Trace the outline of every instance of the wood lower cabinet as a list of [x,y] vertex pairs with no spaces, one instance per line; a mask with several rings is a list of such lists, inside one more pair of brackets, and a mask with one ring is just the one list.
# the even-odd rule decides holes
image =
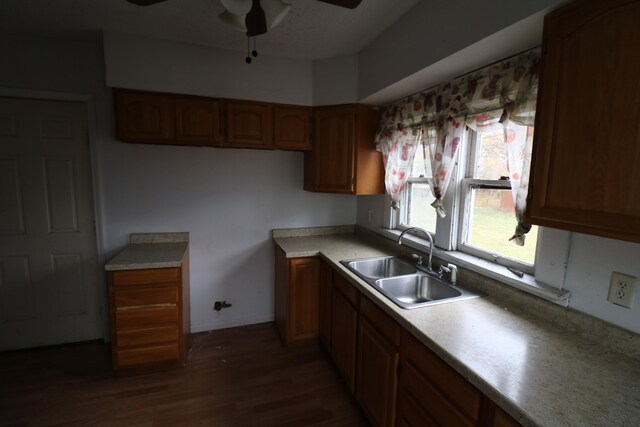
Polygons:
[[114,89],[114,101],[116,112],[116,135],[119,140],[130,142],[162,144],[169,144],[174,138],[174,114],[173,101],[170,96],[166,94],[118,89]]
[[113,366],[115,371],[154,370],[185,366],[190,326],[188,263],[188,254],[186,254],[181,267],[169,268],[112,271],[108,272]]
[[243,101],[228,100],[226,104],[227,122],[227,137],[224,147],[234,148],[274,149],[273,139],[272,106],[266,103]]
[[368,299],[361,296],[360,305],[360,316],[358,328],[358,345],[356,397],[373,426],[390,427],[395,425],[396,408],[397,374],[400,355],[399,349],[401,329],[399,325]]
[[528,219],[535,224],[640,243],[640,80],[640,54],[640,0],[581,0],[569,4],[554,11],[545,18],[539,90],[536,117],[528,208]]
[[276,322],[281,338],[285,344],[299,343],[317,339],[318,334],[319,277],[320,260],[316,257],[290,258],[289,260],[280,248],[276,248],[275,310]]
[[357,344],[358,310],[359,292],[343,277],[339,274],[334,274],[334,283],[332,303],[332,311],[331,346],[330,353],[339,371],[340,371],[352,393],[355,392]]
[[396,421],[397,425],[417,427],[430,425],[443,426],[480,426],[481,404],[483,397],[482,393],[443,361],[405,330],[402,335],[401,352],[401,363],[398,392],[398,411]]
[[379,122],[379,112],[371,107],[363,105],[344,105],[346,106],[319,107],[314,109],[314,127],[313,150],[305,155],[305,190],[317,192],[340,193],[364,195],[384,193],[384,173],[381,153],[374,149],[374,140]]
[[[319,337],[345,381],[371,423],[375,427],[473,426],[500,427],[516,427],[520,424],[406,330],[375,303],[363,294],[336,269],[320,258],[287,258],[283,250],[276,246],[276,321],[284,343],[297,342],[295,336],[306,342],[311,338]],[[290,289],[300,287],[296,293]],[[304,325],[316,325],[310,328]]]
[[311,107],[276,106],[273,113],[274,129],[274,143],[276,149],[302,151],[309,151],[312,149],[311,138]]
[[320,260],[319,305],[319,336],[320,340],[326,349],[330,351],[331,345],[332,306],[333,290],[333,269],[328,263],[323,260]]

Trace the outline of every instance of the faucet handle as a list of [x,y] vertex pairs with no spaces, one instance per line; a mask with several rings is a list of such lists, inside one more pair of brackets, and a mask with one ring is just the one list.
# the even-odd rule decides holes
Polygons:
[[413,258],[417,260],[417,264],[418,266],[422,266],[423,264],[422,256],[421,256],[417,254],[413,253],[411,254],[412,258]]
[[455,285],[457,280],[457,266],[453,264],[449,263],[448,263],[446,267],[442,265],[439,268],[439,269],[438,273],[440,278],[442,278],[443,273],[449,273],[450,275],[450,281],[452,285]]

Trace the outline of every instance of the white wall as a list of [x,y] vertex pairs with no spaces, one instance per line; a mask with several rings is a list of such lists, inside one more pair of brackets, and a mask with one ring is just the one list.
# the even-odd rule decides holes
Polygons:
[[[450,0],[446,1],[422,1],[382,33],[370,44],[358,54],[358,99],[365,99],[382,90],[449,57],[469,46],[504,29],[509,26],[544,9],[551,8],[567,1],[565,0],[533,0],[525,1],[497,0],[485,1]],[[521,40],[508,40],[510,48],[526,49],[534,46],[528,36],[530,23],[525,23],[520,33],[511,32],[509,38],[522,37]],[[460,74],[475,62],[465,55],[456,59],[459,64],[447,64],[448,69]],[[504,53],[492,59],[493,51],[505,52],[502,46],[483,46],[487,60],[496,60],[504,57]],[[427,87],[421,87],[411,90],[414,92]],[[489,40],[493,45],[496,40]],[[514,54],[517,50],[506,53]]]
[[[191,258],[191,310],[192,330],[199,331],[272,320],[274,285],[273,244],[270,237],[270,229],[279,228],[332,225],[354,223],[356,202],[353,196],[315,194],[303,191],[303,153],[275,151],[166,147],[132,145],[111,141],[105,154],[105,193],[107,200],[108,243],[110,247],[121,247],[130,232],[173,231],[190,231]],[[106,33],[104,38],[106,79],[109,86],[308,105],[312,102],[312,65],[310,61],[298,61],[260,56],[249,66],[237,52]],[[212,311],[214,300],[226,300],[234,306],[219,312]]]
[[233,51],[112,33],[104,33],[104,43],[106,78],[107,86],[196,95],[307,105],[312,105],[312,61],[294,60],[260,55],[250,64],[245,64],[245,54]]
[[640,244],[574,233],[572,239],[565,281],[565,288],[571,291],[570,307],[597,317],[640,334],[640,280],[636,280],[636,292],[632,309],[622,307],[607,301],[611,272],[614,271],[630,275],[640,279]]
[[313,61],[313,105],[317,106],[350,103],[354,103],[358,101],[357,91],[358,65],[357,56],[354,55]]
[[[104,251],[110,257],[127,244],[129,232],[190,231],[192,324],[195,330],[212,329],[273,319],[273,247],[269,231],[274,228],[350,224],[355,223],[355,196],[314,194],[303,191],[303,154],[293,152],[177,147],[125,144],[114,139],[111,91],[105,84],[103,51],[101,45],[2,35],[0,42],[4,61],[0,71],[0,87],[87,94],[95,96],[97,111],[96,156],[99,162],[98,177],[101,186],[96,196],[100,197]],[[297,77],[288,77],[292,80],[307,81],[299,90],[283,91],[280,79],[272,85],[264,83],[255,97],[245,88],[243,93],[247,98],[273,100],[303,104],[311,101],[311,64],[303,64]],[[155,71],[144,88],[152,90],[164,90],[158,85],[166,83],[168,89],[182,90],[181,81],[190,81],[182,68],[165,67]],[[220,88],[237,84],[235,73],[216,76]],[[135,87],[143,74],[132,71],[132,82],[120,75],[118,83],[126,87]],[[218,312],[212,311],[213,301],[226,298],[234,307]],[[201,50],[187,50],[178,57],[196,65],[197,59],[187,54],[200,55]],[[199,73],[216,75],[212,67],[219,63],[204,61]],[[189,93],[213,95],[211,85],[199,91],[191,80]],[[287,60],[280,65],[273,58],[274,68],[287,69]],[[170,64],[174,46],[166,51],[166,61]],[[162,56],[162,49],[157,45],[156,56]]]

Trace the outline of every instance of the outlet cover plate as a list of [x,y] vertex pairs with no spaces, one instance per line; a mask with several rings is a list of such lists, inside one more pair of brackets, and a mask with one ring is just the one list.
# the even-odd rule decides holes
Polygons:
[[632,307],[635,294],[635,286],[636,278],[622,273],[612,272],[610,282],[608,297],[607,300],[613,303],[630,309]]

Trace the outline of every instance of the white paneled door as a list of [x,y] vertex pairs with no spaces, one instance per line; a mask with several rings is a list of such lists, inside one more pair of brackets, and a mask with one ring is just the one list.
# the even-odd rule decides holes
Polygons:
[[5,98],[0,98],[0,350],[17,349],[102,338],[97,257],[87,121],[87,109],[85,103]]

